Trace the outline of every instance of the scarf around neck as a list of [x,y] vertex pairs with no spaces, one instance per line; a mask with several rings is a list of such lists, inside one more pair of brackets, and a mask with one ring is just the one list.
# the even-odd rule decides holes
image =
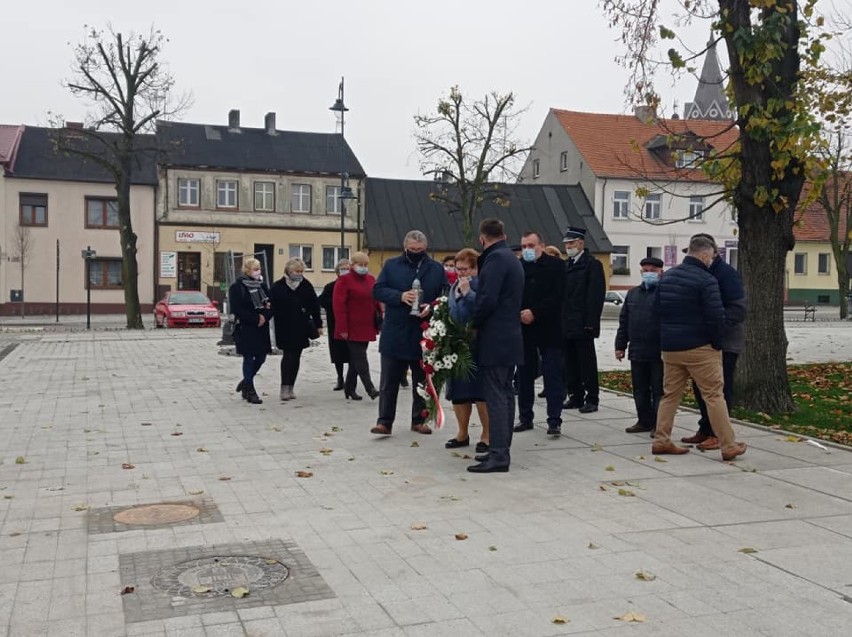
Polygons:
[[248,290],[250,298],[253,304],[253,308],[257,310],[265,308],[265,304],[268,302],[269,298],[264,289],[261,282],[247,277],[241,279],[243,286]]

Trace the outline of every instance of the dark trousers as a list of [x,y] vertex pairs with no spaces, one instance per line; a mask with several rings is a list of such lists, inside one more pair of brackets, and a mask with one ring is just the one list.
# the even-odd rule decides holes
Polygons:
[[267,354],[260,354],[258,355],[243,355],[243,363],[242,367],[243,379],[244,385],[253,386],[253,379],[266,360]]
[[510,450],[512,439],[515,413],[515,403],[512,385],[514,367],[480,367],[477,371],[489,418],[490,437],[489,442],[489,461],[507,465],[510,463]]
[[594,338],[580,338],[578,339],[565,339],[564,351],[565,355],[565,386],[569,399],[578,404],[599,404],[599,387],[597,361]]
[[534,413],[533,409],[535,396],[534,382],[539,370],[539,356],[541,361],[540,370],[543,378],[545,395],[547,407],[547,425],[561,427],[561,419],[563,395],[562,362],[563,357],[561,348],[557,345],[538,345],[531,339],[524,339],[524,365],[519,368],[519,386],[518,401],[519,419],[522,424],[531,424],[534,420]]
[[420,365],[420,360],[407,360],[399,359],[382,354],[381,359],[379,408],[377,423],[385,426],[390,430],[395,419],[400,384],[409,368],[412,374],[411,390],[413,398],[411,416],[411,425],[422,424],[427,419],[423,414],[426,408],[424,399],[417,393],[418,386],[425,381],[425,374]]
[[282,352],[282,357],[280,365],[281,377],[281,386],[294,386],[297,378],[300,366],[300,360],[302,353],[302,349],[284,349]]
[[347,341],[350,362],[348,368],[344,387],[347,392],[351,393],[355,391],[359,376],[366,391],[370,392],[374,390],[374,386],[371,379],[367,354],[368,343]]
[[[732,409],[733,402],[734,377],[739,353],[733,352],[727,352],[723,351],[722,356],[723,377],[724,385],[723,392],[729,415]],[[693,380],[693,390],[695,398],[698,404],[701,415],[699,423],[699,433],[710,436],[714,436],[712,425],[709,418],[706,404],[696,383]]]
[[663,363],[661,359],[654,361],[631,361],[631,375],[634,401],[639,425],[652,429],[656,427],[658,406],[663,394]]

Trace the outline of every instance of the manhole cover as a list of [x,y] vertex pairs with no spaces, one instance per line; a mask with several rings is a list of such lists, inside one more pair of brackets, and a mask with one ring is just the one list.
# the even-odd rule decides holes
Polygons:
[[187,561],[160,569],[151,580],[152,587],[174,596],[189,597],[205,597],[230,596],[232,590],[237,587],[247,587],[250,591],[275,587],[283,582],[289,577],[290,571],[286,565],[276,559],[253,556],[218,556]]
[[154,504],[134,507],[116,513],[113,518],[115,522],[130,525],[158,525],[176,523],[192,519],[199,515],[199,509],[195,506],[184,504]]

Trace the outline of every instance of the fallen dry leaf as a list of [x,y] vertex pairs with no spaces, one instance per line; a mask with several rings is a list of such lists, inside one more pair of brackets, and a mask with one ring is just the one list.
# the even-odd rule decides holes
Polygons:
[[460,541],[468,539],[469,535],[466,533],[458,533],[454,535],[455,539]]
[[338,426],[333,426],[331,429],[331,431],[336,432],[341,432],[342,430],[342,428]]
[[238,598],[242,598],[250,594],[249,588],[240,586],[233,589],[231,592],[232,597]]
[[789,435],[784,438],[780,439],[787,442],[798,443],[798,442],[802,442],[804,439],[798,436],[794,435]]
[[646,617],[640,613],[631,611],[621,616],[613,617],[615,619],[629,623],[641,623],[646,621]]
[[410,447],[415,448],[419,447],[420,446],[418,442],[417,441],[413,441],[410,443]]
[[325,456],[326,456],[330,455],[333,451],[332,449],[328,448],[322,448],[321,450],[320,448],[320,453]]
[[183,432],[174,432],[169,435],[173,436],[182,436],[183,434]]
[[655,456],[654,459],[655,462],[662,463],[667,463],[668,461],[664,459],[660,456]]
[[587,547],[588,549],[592,550],[596,550],[600,548],[600,546],[590,542]]
[[652,573],[641,570],[634,572],[635,578],[644,581],[650,582],[656,580],[656,575],[652,574]]
[[202,490],[192,490],[187,493],[190,495],[191,495],[195,496],[203,494],[205,492]]
[[17,537],[23,534],[20,532],[13,532],[9,534],[9,537]]
[[280,432],[281,430],[281,428],[276,426],[271,426],[267,427],[267,430],[276,432]]
[[600,486],[599,484],[599,489],[603,491],[607,491],[609,490],[607,486],[602,484]]
[[494,545],[490,545],[488,548],[489,551],[497,551],[497,547]]
[[410,526],[411,530],[425,530],[429,527],[424,523],[414,523]]
[[134,469],[135,467],[135,465],[130,463],[124,463],[121,465],[122,469],[129,470]]
[[202,585],[198,585],[191,588],[192,592],[196,594],[202,594],[207,593],[211,591],[211,587]]
[[557,616],[552,619],[552,623],[555,624],[566,624],[570,622],[570,620],[562,616]]
[[140,424],[142,425],[140,426],[152,426],[152,423],[148,422],[144,422]]
[[120,592],[121,596],[122,595],[130,594],[135,592],[135,587],[133,586],[125,586]]
[[633,457],[636,460],[642,461],[646,460],[646,457],[641,455]]
[[795,509],[798,508],[795,504],[791,503],[789,503],[785,505],[785,508],[791,509]]
[[619,488],[617,493],[621,496],[630,497],[634,497],[635,493],[629,489]]
[[18,456],[15,460],[15,464],[22,465],[20,464],[25,464],[26,462],[25,458],[22,456]]
[[751,554],[759,552],[755,549],[750,547],[745,547],[737,550],[740,552],[746,554]]
[[300,478],[309,478],[313,476],[313,472],[304,470],[300,470],[295,472],[295,475]]
[[384,476],[389,476],[394,474],[394,472],[390,470],[382,470],[381,469],[380,474]]
[[471,458],[473,457],[468,454],[464,454],[462,457],[462,459],[468,460],[473,459]]
[[624,486],[627,484],[623,481],[611,481],[609,484],[617,487]]
[[591,448],[591,451],[595,452],[603,450],[603,446],[598,443],[594,443]]
[[611,465],[609,465],[605,467],[605,471],[611,472],[615,471],[615,467]]
[[84,511],[88,509],[87,505],[83,503],[80,503],[73,505],[72,510],[77,511]]
[[198,449],[197,447],[197,452],[204,453],[205,453],[209,450],[207,448],[203,447],[199,447]]
[[232,477],[228,476],[220,476],[218,479],[218,480],[223,481],[230,481]]

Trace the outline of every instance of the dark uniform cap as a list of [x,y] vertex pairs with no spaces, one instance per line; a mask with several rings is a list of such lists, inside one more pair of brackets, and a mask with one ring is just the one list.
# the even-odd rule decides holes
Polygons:
[[585,240],[586,230],[587,229],[574,227],[568,227],[563,236],[563,242],[567,242],[579,239]]

